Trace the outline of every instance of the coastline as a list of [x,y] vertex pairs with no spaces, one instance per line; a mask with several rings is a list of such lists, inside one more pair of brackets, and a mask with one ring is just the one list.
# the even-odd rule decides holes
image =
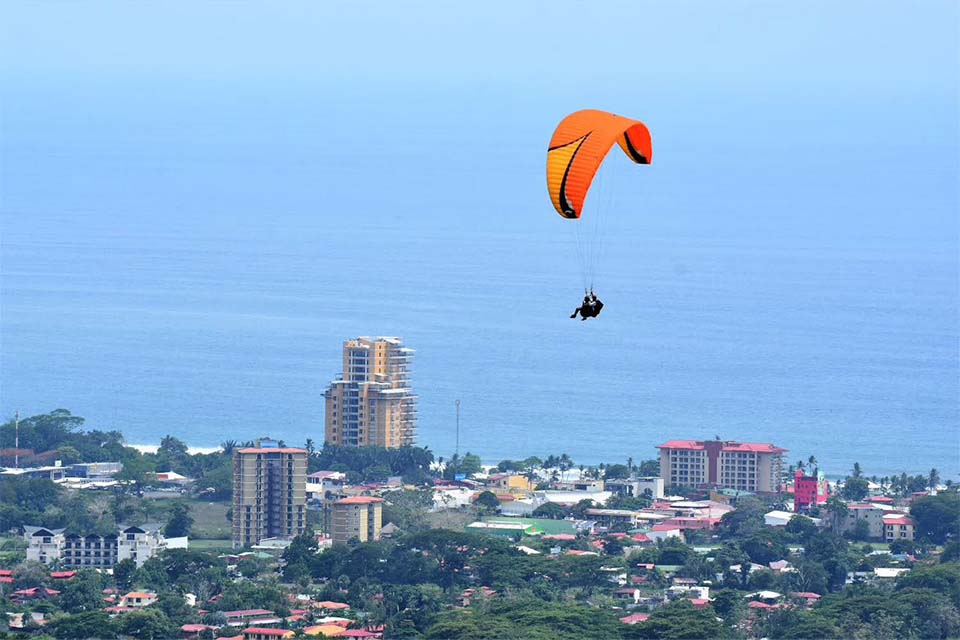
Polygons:
[[[187,452],[189,455],[208,454],[219,452],[223,449],[219,446],[211,447],[198,447],[188,445]],[[124,445],[137,450],[142,454],[155,454],[159,449],[159,445],[149,444],[127,444]]]

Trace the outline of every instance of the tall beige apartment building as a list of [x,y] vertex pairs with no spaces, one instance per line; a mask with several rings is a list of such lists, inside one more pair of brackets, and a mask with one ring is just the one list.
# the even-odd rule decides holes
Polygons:
[[746,443],[718,440],[704,441],[672,440],[659,446],[661,475],[667,488],[674,486],[695,487],[711,486],[763,493],[774,493],[779,490],[782,477],[783,455],[788,451],[770,444]]
[[362,542],[366,542],[379,540],[381,536],[383,499],[369,496],[354,496],[335,501],[327,507],[325,513],[325,532],[329,534],[334,544],[344,544],[353,539]]
[[262,438],[255,447],[234,449],[233,466],[234,482],[232,539],[234,548],[248,547],[259,543],[265,538],[291,538],[302,533],[306,526],[306,487],[307,453],[304,449],[281,447],[274,441]]
[[394,448],[413,444],[416,412],[416,398],[409,385],[409,369],[414,350],[404,347],[401,339],[394,337],[362,337],[343,343],[343,369],[339,379],[332,382],[326,391],[325,430],[326,442],[337,445],[356,446],[372,445]]

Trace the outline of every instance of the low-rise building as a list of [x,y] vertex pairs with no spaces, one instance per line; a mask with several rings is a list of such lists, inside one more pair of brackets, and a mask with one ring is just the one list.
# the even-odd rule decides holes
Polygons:
[[613,493],[629,497],[642,497],[647,496],[653,499],[662,499],[665,497],[664,488],[664,481],[662,477],[644,477],[606,480],[604,484],[604,489]]
[[111,568],[121,561],[128,559],[134,560],[139,568],[148,559],[166,548],[185,548],[188,543],[186,538],[176,538],[166,539],[161,532],[161,525],[122,526],[118,533],[108,535],[65,533],[63,529],[52,529],[30,526],[24,527],[24,536],[28,543],[27,558],[48,564],[59,560],[64,566],[80,568]]
[[487,483],[490,488],[496,492],[504,492],[508,493],[515,492],[530,492],[534,490],[535,486],[525,475],[502,473],[492,475],[487,479]]
[[157,601],[157,594],[153,592],[148,592],[132,591],[121,597],[120,604],[121,607],[142,608],[151,605]]
[[841,532],[845,533],[853,531],[858,526],[857,522],[865,522],[867,526],[865,530],[869,538],[881,540],[884,536],[883,515],[890,513],[891,509],[885,505],[869,503],[852,503],[847,505],[847,516],[840,524]]
[[889,543],[898,540],[914,540],[915,521],[910,517],[903,514],[889,514],[882,517],[883,533],[883,537],[884,541]]

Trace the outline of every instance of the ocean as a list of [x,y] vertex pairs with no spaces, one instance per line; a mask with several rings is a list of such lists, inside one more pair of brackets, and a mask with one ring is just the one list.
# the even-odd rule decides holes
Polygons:
[[585,104],[586,95],[453,85],[439,89],[351,86],[332,94],[304,84],[272,87],[179,85],[173,91],[128,78],[121,94],[104,85],[59,87],[23,79],[24,90],[4,107],[0,256],[0,408],[4,417],[68,408],[93,428],[122,430],[130,443],[156,443],[167,433],[198,447],[268,435],[294,444],[323,439],[323,390],[340,371],[341,342],[360,335],[397,335],[416,351],[412,380],[419,399],[418,442],[447,457],[454,450],[455,400],[461,400],[460,446],[489,462],[566,452],[578,464],[648,459],[666,439],[722,438],[774,443],[789,449],[788,462],[815,455],[827,474],[843,475],[858,461],[868,476],[938,469],[944,478],[959,478],[957,158],[954,96],[904,122],[902,135],[891,141],[878,127],[898,105],[824,104],[784,98],[763,118],[735,117],[761,108],[747,95],[705,111],[701,95],[658,101],[627,94],[620,104],[589,104],[644,117],[654,134],[654,162],[640,168],[611,153],[606,208],[593,243],[603,246],[594,284],[606,306],[600,318],[581,323],[568,317],[583,295],[574,232],[550,207],[543,176],[546,141],[561,115]]

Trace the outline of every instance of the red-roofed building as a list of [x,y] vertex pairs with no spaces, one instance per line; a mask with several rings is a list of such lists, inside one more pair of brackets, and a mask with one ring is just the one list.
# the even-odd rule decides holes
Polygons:
[[217,627],[204,624],[183,624],[180,629],[180,637],[189,640],[199,639],[201,634],[207,631],[213,632],[217,631]]
[[689,600],[696,609],[702,610],[707,608],[709,605],[709,599],[704,599],[694,598]]
[[717,440],[708,441],[672,440],[657,447],[660,451],[660,469],[666,486],[727,488],[760,493],[776,493],[779,488],[784,454],[788,450],[769,444],[745,443]]
[[630,625],[639,624],[637,623],[643,622],[649,619],[650,614],[642,613],[635,613],[619,619],[622,623]]
[[61,591],[40,587],[19,590],[10,595],[10,600],[18,604],[31,601],[48,599],[59,595]]
[[794,496],[794,512],[797,513],[818,505],[823,504],[827,501],[829,489],[827,481],[820,472],[815,475],[809,476],[804,475],[803,471],[798,469],[795,473],[793,490]]
[[73,579],[76,575],[78,571],[72,570],[68,571],[54,571],[50,573],[50,577],[55,580],[59,580],[68,581]]
[[789,594],[790,599],[797,601],[801,601],[808,607],[812,607],[821,597],[819,594],[811,592],[794,592]]
[[275,640],[279,638],[289,638],[294,636],[295,632],[291,630],[259,627],[250,627],[243,630],[242,634],[243,640]]
[[914,540],[915,521],[910,517],[902,514],[893,514],[882,518],[884,533],[884,540],[889,543],[898,540]]
[[324,511],[325,526],[324,530],[330,533],[333,544],[345,544],[354,539],[360,542],[370,542],[379,540],[381,536],[383,499],[371,496],[353,496],[338,500],[325,506]]

